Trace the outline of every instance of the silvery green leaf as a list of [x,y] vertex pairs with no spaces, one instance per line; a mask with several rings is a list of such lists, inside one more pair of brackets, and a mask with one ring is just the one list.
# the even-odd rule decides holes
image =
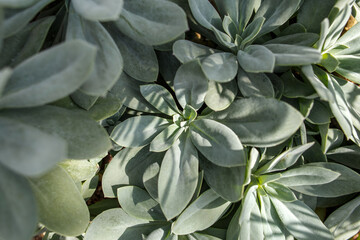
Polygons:
[[33,5],[26,8],[16,10],[12,10],[8,9],[5,12],[5,16],[7,16],[4,20],[2,24],[3,24],[3,30],[2,28],[4,38],[11,36],[15,34],[26,26],[36,15],[39,11],[54,0],[38,0],[40,1],[36,1]]
[[[37,226],[38,220],[36,203],[35,198],[28,181],[26,178],[13,172],[7,168],[0,164],[0,190],[2,193],[2,201],[0,207],[0,226],[1,238],[9,240],[27,239],[31,239]],[[14,197],[18,197],[15,200]]]
[[117,195],[120,205],[125,212],[130,215],[139,219],[144,219],[149,221],[153,221],[157,220],[159,221],[163,220],[164,221],[166,220],[161,210],[159,203],[152,199],[150,195],[144,190],[138,187],[134,186],[125,186],[117,189]]
[[239,29],[241,33],[242,33],[250,20],[252,16],[254,11],[257,11],[261,4],[261,0],[254,0],[252,1],[240,1],[239,6],[239,11],[238,9],[239,15]]
[[238,92],[238,89],[235,81],[231,81],[226,83],[221,83],[213,81],[209,81],[208,84],[208,89],[205,98],[205,102],[208,107],[215,111],[220,111],[225,109],[230,106],[230,105],[234,100]]
[[221,15],[221,16],[225,16],[224,19],[227,16],[232,19],[233,22],[237,24],[239,20],[239,4],[243,1],[235,0],[215,0],[216,6]]
[[300,156],[314,144],[313,142],[297,146],[289,149],[279,155],[264,165],[256,171],[256,174],[261,174],[268,173],[276,171],[284,170],[290,167],[296,163]]
[[164,158],[161,165],[158,182],[159,203],[165,216],[169,220],[180,214],[185,208],[191,199],[197,187],[198,175],[198,167],[199,163],[197,151],[188,135],[183,134],[172,146],[165,154]]
[[[344,45],[348,47],[336,53],[336,54],[345,55],[354,55],[359,54],[360,50],[359,45],[359,32],[360,24],[357,24],[352,27],[343,35],[336,41],[336,45]],[[332,52],[332,50],[329,51]]]
[[334,102],[329,102],[329,103],[331,110],[342,129],[347,138],[352,140],[353,141],[358,144],[360,144],[360,139],[358,135],[357,131],[354,125],[352,118],[351,108],[347,102],[346,97],[339,84],[336,80],[336,79],[331,76],[328,75],[328,87],[334,96],[335,100]]
[[322,57],[320,65],[322,65],[327,71],[331,73],[332,72],[336,71],[340,63],[331,53],[325,53],[321,55],[323,56]]
[[302,0],[265,0],[261,2],[261,4],[254,17],[254,19],[260,17],[264,17],[266,20],[262,27],[261,31],[260,31],[259,35],[263,35],[270,32],[274,30],[285,23],[295,12],[298,8]]
[[184,108],[187,104],[192,106],[193,108],[198,109],[202,106],[205,98],[208,87],[208,81],[201,68],[200,62],[196,60],[195,61],[189,62],[184,64],[178,69],[174,80],[174,84],[175,92],[177,99],[182,107]]
[[100,167],[96,164],[87,160],[67,160],[60,163],[59,164],[62,168],[66,170],[69,175],[76,181],[80,181],[81,182],[91,178],[96,174]]
[[264,191],[265,189],[266,193],[273,197],[274,197],[284,202],[291,202],[297,200],[297,199],[294,193],[290,189],[283,185],[275,182],[268,182],[264,187]]
[[144,115],[142,116],[132,117],[122,122],[115,127],[110,136],[112,140],[116,142],[118,145],[126,147],[135,147],[144,146],[148,144],[165,128],[170,125],[169,120],[160,117],[148,115]]
[[0,107],[4,108],[9,107],[13,108],[39,106],[64,97],[73,92],[87,79],[89,72],[93,67],[96,51],[94,47],[87,43],[79,40],[74,40],[58,45],[33,56],[20,64],[14,70],[4,90],[3,95],[0,101]]
[[3,43],[3,47],[1,53],[0,66],[15,66],[40,51],[43,44],[50,28],[55,19],[56,18],[52,16],[40,19],[29,24],[24,28],[17,33],[12,36],[5,39]]
[[124,5],[119,19],[115,23],[122,32],[131,38],[146,45],[160,45],[175,39],[186,31],[188,27],[185,13],[180,6],[169,1],[161,0],[145,1],[147,0],[124,0]]
[[265,97],[274,98],[275,96],[274,88],[271,81],[267,75],[263,73],[250,73],[245,71],[241,68],[240,67],[238,72],[237,79],[237,84],[240,91],[244,97]]
[[[287,71],[281,75],[281,79],[283,80],[284,86],[284,96],[288,97],[289,98],[310,98],[314,96],[315,97],[317,96],[312,85],[311,85],[306,82],[301,81],[297,79],[291,71]],[[317,84],[322,84],[321,82]]]
[[158,193],[158,179],[160,170],[160,166],[156,161],[148,166],[142,176],[143,184],[146,190],[152,198],[159,202]]
[[223,28],[227,35],[228,34],[233,39],[235,39],[239,31],[238,30],[237,24],[227,15],[226,14],[223,18],[222,24]]
[[[325,138],[323,142],[322,140],[322,147],[325,153],[328,155],[330,150],[332,150],[338,147],[342,144],[344,139],[344,135],[342,131],[339,129],[334,128],[329,128],[326,133],[326,140]],[[346,165],[348,164],[343,164]],[[346,150],[346,147],[345,148]]]
[[340,163],[351,168],[358,169],[360,169],[360,147],[356,145],[348,145],[350,146],[345,146],[337,148],[328,152],[327,153],[327,157],[332,160],[336,162]]
[[316,21],[316,23],[320,23],[324,18],[328,17],[329,14],[334,5],[337,0],[320,1],[304,0],[304,1],[297,15],[297,22],[298,22],[305,26],[308,32],[317,33],[321,32],[320,31],[320,25],[318,24],[314,24]]
[[284,226],[278,216],[274,208],[271,204],[270,198],[269,197],[265,195],[261,195],[259,198],[261,215],[261,220],[263,227],[263,231],[264,237],[265,239],[280,240],[284,240],[286,239],[285,235],[287,232]]
[[311,110],[309,115],[307,116],[307,120],[312,123],[318,125],[330,123],[330,118],[334,117],[333,116],[329,107],[326,103],[316,100],[314,100],[314,103]]
[[223,198],[227,200],[232,202],[236,202],[240,200],[243,196],[245,182],[246,166],[236,167],[222,167],[215,164],[211,162],[204,158],[201,158],[201,167],[204,171],[204,177],[207,183],[210,187],[213,190]]
[[320,62],[321,58],[321,54],[317,49],[304,46],[297,45],[283,44],[267,44],[263,45],[272,52],[275,56],[275,64],[278,66],[287,66],[302,65],[306,65]]
[[275,64],[275,59],[276,55],[275,55],[267,48],[261,45],[250,45],[244,49],[244,51],[240,50],[238,51],[237,56],[238,61],[240,66],[247,72],[253,73],[268,72],[273,72]]
[[1,99],[4,89],[13,72],[13,70],[11,68],[7,67],[0,70],[0,99]]
[[304,119],[300,112],[299,112],[289,105],[283,102],[273,99],[257,98],[254,97],[250,98],[246,98],[235,101],[226,109],[222,111],[212,113],[208,117],[219,122],[227,126],[237,134],[242,144],[251,146],[268,147],[278,145],[286,140],[297,131]]
[[209,119],[201,119],[195,121],[191,123],[190,128],[191,139],[193,143],[196,147],[208,160],[217,165],[225,167],[229,167],[242,166],[246,165],[245,155],[243,147],[238,137],[231,129],[224,125],[216,121]]
[[78,13],[84,18],[93,21],[112,21],[118,19],[123,5],[123,0],[101,0],[103,1],[95,0],[73,0],[72,3],[77,13]]
[[273,197],[270,198],[270,199],[273,206],[276,210],[278,216],[285,227],[289,232],[292,235],[297,239],[310,239],[329,240],[333,239],[333,237],[329,230],[325,226],[314,212],[304,203],[298,200],[291,202],[284,202],[280,201]]
[[289,187],[305,186],[312,185],[322,185],[333,181],[339,178],[341,174],[337,172],[330,169],[305,164],[300,167],[291,169],[284,172],[280,173],[280,178],[276,182]]
[[319,163],[314,163],[306,164],[309,166],[325,168],[338,173],[341,174],[338,178],[331,182],[326,184],[318,185],[314,185],[302,186],[290,187],[293,189],[301,193],[312,196],[325,197],[335,197],[347,195],[353,193],[360,192],[360,175],[356,172],[347,167],[340,164],[327,162],[317,162]]
[[[330,102],[334,102],[335,100],[333,94],[324,84],[314,72],[313,67],[310,65],[305,65],[307,66],[303,66],[301,69],[304,74],[306,78],[311,84],[315,90],[322,100]],[[329,78],[328,74],[327,76],[326,74],[327,78]]]
[[73,93],[70,96],[71,101],[74,103],[78,106],[86,110],[88,110],[92,107],[94,106],[99,97],[97,96],[92,96],[85,93],[78,89]]
[[0,0],[0,6],[4,7],[13,8],[21,8],[26,7],[35,3],[39,1],[40,0]]
[[357,234],[360,227],[360,220],[358,216],[360,216],[360,197],[357,197],[337,209],[332,213],[327,218],[324,224],[328,227],[333,234],[336,240],[347,239],[352,237]]
[[160,163],[163,158],[164,153],[158,153],[150,152],[148,147],[140,147],[138,148],[126,148],[117,153],[113,158],[106,169],[103,176],[102,182],[102,186],[105,197],[114,198],[116,195],[117,188],[122,186],[131,185],[142,187],[144,186],[143,181],[143,175],[145,171],[149,166],[155,162]]
[[67,143],[68,149],[67,158],[72,159],[89,159],[97,157],[110,149],[111,145],[107,132],[95,121],[90,118],[87,114],[82,111],[70,110],[52,106],[44,106],[40,107],[27,109],[7,110],[3,110],[1,113],[2,116],[16,120],[28,125],[38,128],[42,131],[64,139]]
[[83,233],[86,229],[89,223],[90,217],[89,211],[86,204],[71,177],[67,174],[65,170],[60,167],[56,167],[44,175],[38,177],[34,177],[30,179],[31,186],[35,195],[37,203],[39,216],[39,221],[46,226],[47,229],[54,231],[62,235],[71,236],[77,236]]
[[222,30],[222,21],[220,16],[216,10],[211,4],[209,1],[205,0],[189,0],[189,5],[191,9],[192,14],[198,23],[204,27],[210,30],[212,30],[212,28],[215,28],[219,30]]
[[259,17],[255,19],[245,28],[245,29],[241,36],[243,39],[239,47],[241,48],[239,49],[243,49],[254,41],[256,37],[259,33],[265,21],[265,18],[263,17]]
[[178,60],[182,63],[184,64],[186,63],[202,57],[208,56],[215,53],[219,52],[219,50],[213,49],[203,45],[199,44],[186,40],[179,40],[174,43],[173,48],[173,53]]
[[327,35],[329,33],[329,29],[330,23],[328,18],[324,18],[321,22],[320,27],[321,25],[320,32],[320,36],[318,41],[315,45],[315,46],[318,50],[322,51],[324,50],[324,46]]
[[359,66],[360,60],[360,56],[356,55],[337,55],[335,59],[339,61],[339,64],[336,69],[336,72],[343,76],[344,77],[358,84],[360,84],[360,79],[359,81],[360,74],[360,70]]
[[156,84],[146,84],[148,85],[144,85],[140,86],[140,91],[144,98],[158,110],[163,113],[169,116],[175,115],[180,113],[172,96],[170,92],[164,87],[160,85]]
[[214,27],[211,28],[216,38],[215,43],[217,39],[217,43],[218,41],[220,45],[221,45],[233,51],[235,51],[237,48],[237,46],[234,42],[233,44],[233,39],[225,33],[221,31]]
[[180,136],[184,131],[185,129],[175,124],[171,124],[173,125],[170,125],[157,135],[151,142],[150,147],[150,151],[155,152],[160,152],[168,150]]
[[159,68],[158,63],[154,49],[150,46],[145,45],[126,36],[117,28],[115,24],[109,23],[104,24],[104,25],[112,37],[120,51],[124,62],[123,70],[130,76],[135,79],[139,81],[148,82],[152,82],[156,81],[159,72]]
[[158,112],[142,95],[140,91],[140,87],[145,84],[134,79],[128,75],[124,71],[118,80],[115,84],[110,91],[113,95],[117,97],[124,105],[132,109],[144,112]]
[[148,235],[145,239],[146,240],[177,240],[177,235],[172,234],[174,233],[170,233],[171,231],[171,227],[170,225],[166,225],[168,226],[161,227],[155,230]]
[[295,45],[306,46],[310,47],[314,45],[318,40],[319,39],[319,35],[314,33],[306,32],[302,33],[297,33],[289,35],[287,35],[275,38],[264,43],[265,45],[268,44],[286,44]]
[[238,68],[238,64],[236,58],[232,53],[222,52],[220,53],[215,53],[210,55],[206,57],[201,60],[201,68],[203,71],[208,80],[213,81],[219,82],[221,83],[228,82],[235,78]]
[[177,219],[172,226],[172,232],[178,235],[183,235],[192,233],[196,231],[200,231],[206,229],[212,225],[223,215],[230,205],[231,203],[223,199],[212,190],[210,189],[203,193],[200,197],[187,207],[181,215]]
[[120,208],[113,208],[105,211],[98,215],[92,222],[87,230],[85,235],[84,240],[125,240],[129,239],[136,240],[143,240],[143,235],[147,235],[156,229],[166,224],[162,222],[154,222],[150,223],[149,221],[133,217],[127,214]]
[[66,35],[66,41],[77,39],[83,40],[91,44],[97,48],[94,68],[84,84],[79,88],[85,93],[94,96],[104,96],[109,89],[113,86],[118,79],[122,71],[123,61],[122,57],[113,39],[103,26],[97,21],[91,21],[84,19],[74,11],[73,3],[69,11],[68,21]]
[[118,112],[121,108],[123,106],[122,103],[117,97],[110,93],[109,93],[104,97],[99,97],[94,104],[89,110],[88,113],[94,120],[99,121],[107,118],[112,116]]

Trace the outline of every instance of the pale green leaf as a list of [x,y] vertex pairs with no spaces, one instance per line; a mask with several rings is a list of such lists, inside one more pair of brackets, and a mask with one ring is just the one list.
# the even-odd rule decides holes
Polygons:
[[182,63],[184,64],[188,62],[190,62],[199,58],[208,56],[215,53],[219,52],[219,50],[213,49],[203,45],[199,44],[186,40],[177,40],[173,45],[173,53],[178,60]]
[[63,235],[70,236],[77,236],[85,232],[90,220],[90,215],[87,206],[75,184],[69,175],[67,174],[65,170],[60,167],[56,167],[44,175],[38,177],[34,177],[30,179],[31,186],[36,197],[40,222],[45,225],[47,229],[51,230]]
[[160,152],[168,150],[180,136],[184,131],[185,129],[180,127],[175,124],[171,124],[173,125],[170,125],[157,135],[151,142],[150,147],[150,151],[155,152]]
[[26,178],[13,172],[7,168],[0,164],[0,190],[2,194],[2,198],[0,206],[0,239],[8,240],[31,239],[38,223],[37,208],[35,198],[28,181]]
[[273,72],[275,64],[275,59],[276,55],[275,55],[267,48],[261,45],[250,45],[244,49],[244,51],[240,50],[238,51],[237,56],[238,61],[241,67],[247,72],[255,73],[266,72]]
[[128,147],[135,147],[144,146],[150,143],[156,136],[158,134],[170,124],[169,120],[156,116],[146,115],[144,116],[138,116],[130,118],[122,122],[115,127],[110,135],[111,139],[121,146]]
[[327,157],[330,159],[349,167],[357,169],[360,169],[360,147],[356,145],[352,145],[348,146],[345,146],[337,148],[328,152],[327,153]]
[[102,1],[96,0],[74,0],[71,2],[76,11],[83,17],[89,20],[94,21],[110,21],[118,19],[123,5],[123,0],[100,0]]
[[208,84],[208,89],[205,98],[205,102],[208,107],[215,111],[220,111],[225,109],[230,106],[230,104],[234,101],[236,96],[238,92],[238,89],[236,85],[236,81],[232,81],[225,83],[221,83],[213,81],[209,81]]
[[239,89],[243,96],[248,97],[267,97],[274,98],[275,96],[274,88],[272,83],[269,77],[264,73],[250,73],[245,71],[241,68],[239,68],[239,71],[237,77],[237,84]]
[[19,8],[26,7],[35,3],[39,1],[40,0],[0,0],[0,6],[12,8]]
[[36,106],[42,105],[64,97],[73,92],[87,79],[89,72],[93,67],[96,51],[94,47],[87,43],[79,40],[74,40],[59,45],[35,55],[23,62],[15,68],[4,90],[2,98],[0,100],[0,108],[8,107],[14,108]]
[[169,220],[175,217],[183,211],[191,199],[197,187],[198,175],[198,167],[199,163],[197,151],[193,145],[189,136],[183,134],[172,146],[165,154],[164,158],[161,165],[158,182],[159,202],[163,212],[167,219]]
[[221,30],[222,28],[222,22],[221,18],[216,10],[211,4],[209,1],[205,0],[189,0],[189,4],[192,14],[198,23],[204,27],[210,30],[215,27],[216,29]]
[[208,80],[213,81],[219,82],[221,83],[228,82],[235,78],[238,68],[238,64],[235,56],[231,53],[222,52],[220,53],[215,53],[208,56],[201,60],[201,67],[204,73]]
[[206,229],[212,225],[223,215],[230,205],[231,203],[223,199],[212,190],[208,190],[205,192],[187,208],[185,210],[177,219],[172,226],[172,232],[178,235],[183,235],[192,233],[196,231],[200,231]]
[[185,13],[180,6],[169,1],[163,0],[155,0],[151,1],[143,0],[124,0],[124,5],[119,19],[115,23],[122,32],[131,38],[146,45],[159,45],[175,39],[186,31],[188,27]]

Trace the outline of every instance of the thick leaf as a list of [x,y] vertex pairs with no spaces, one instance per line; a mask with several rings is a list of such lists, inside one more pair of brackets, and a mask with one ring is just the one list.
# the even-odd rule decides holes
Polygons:
[[8,65],[15,66],[40,51],[43,44],[50,28],[55,19],[53,16],[40,19],[29,24],[23,29],[13,36],[9,37],[4,40],[3,47],[1,53],[0,66],[4,66]]
[[210,114],[209,118],[213,119],[227,126],[235,132],[239,137],[242,144],[246,145],[263,147],[268,146],[274,146],[283,142],[296,132],[303,120],[302,116],[299,112],[289,105],[283,102],[274,99],[256,98],[239,99],[225,110]]
[[35,194],[38,207],[39,221],[46,226],[47,229],[54,231],[62,235],[71,236],[77,236],[84,233],[89,223],[90,217],[89,211],[86,204],[71,177],[67,174],[65,170],[60,167],[56,167],[51,171],[44,175],[30,179],[31,186]]
[[128,185],[132,185],[140,187],[144,187],[143,180],[143,175],[145,171],[149,166],[155,162],[160,163],[163,158],[164,153],[158,153],[150,152],[148,147],[143,147],[141,148],[126,148],[122,150],[114,156],[112,160],[107,167],[104,173],[102,181],[102,186],[105,197],[113,198],[116,197],[117,192],[117,188]]
[[103,212],[94,219],[90,225],[85,235],[84,240],[100,240],[98,239],[107,240],[143,240],[142,234],[146,235],[149,234],[156,229],[165,224],[163,223],[149,223],[149,221],[135,218],[127,214],[120,208],[110,209]]
[[314,163],[306,164],[309,166],[325,168],[337,173],[342,174],[338,178],[331,182],[326,184],[319,185],[297,186],[291,188],[301,193],[312,196],[325,197],[335,197],[347,195],[353,193],[360,192],[360,175],[354,171],[347,167],[340,164],[327,162],[317,162],[319,163]]
[[189,5],[191,9],[192,14],[198,23],[204,27],[210,30],[211,30],[215,27],[216,29],[221,30],[222,28],[222,21],[218,13],[214,7],[213,7],[209,1],[205,0],[189,0]]
[[325,226],[314,212],[304,203],[298,200],[291,202],[282,202],[272,197],[270,197],[272,204],[275,208],[278,215],[285,227],[296,239],[310,239],[329,240],[333,239],[333,237],[329,230]]
[[302,145],[297,146],[289,149],[279,155],[264,165],[259,169],[256,172],[256,174],[261,174],[268,173],[281,170],[284,170],[290,167],[295,164],[301,155],[312,146],[314,145],[313,141],[312,143],[309,143]]
[[65,169],[70,176],[76,181],[77,181],[81,182],[91,178],[96,174],[99,169],[99,167],[96,163],[86,160],[67,160],[62,162],[58,165]]
[[121,123],[115,127],[111,134],[111,139],[121,146],[128,147],[135,147],[144,146],[150,143],[156,136],[159,133],[169,125],[169,120],[160,117],[148,115],[146,116],[138,116],[130,118]]
[[311,110],[309,115],[307,116],[307,120],[312,123],[318,125],[330,123],[330,118],[332,118],[333,117],[330,109],[328,105],[323,102],[316,100],[315,99]]
[[295,45],[306,46],[310,47],[314,45],[317,41],[319,39],[319,35],[314,33],[309,33],[306,32],[302,33],[296,33],[288,35],[278,37],[270,40],[264,43],[265,45],[268,44],[286,44]]
[[238,68],[238,64],[236,58],[232,53],[222,52],[220,53],[215,53],[208,56],[204,58],[201,62],[201,67],[204,73],[208,80],[213,81],[215,81],[221,83],[228,82],[235,78]]
[[280,66],[287,66],[306,65],[320,62],[321,58],[320,52],[316,49],[308,47],[296,45],[284,44],[267,44],[263,45],[272,52],[275,56],[275,65]]
[[311,165],[302,165],[301,167],[288,170],[284,172],[280,173],[280,179],[276,180],[276,182],[284,185],[290,187],[304,186],[313,185],[322,185],[333,181],[340,177],[340,173],[331,170],[326,168],[318,167]]
[[288,188],[281,184],[270,182],[271,183],[267,183],[264,187],[264,189],[270,196],[275,197],[275,198],[284,202],[291,202],[297,200],[297,199],[294,193]]
[[[36,3],[31,6],[27,8],[16,10],[8,10],[6,11],[10,13],[9,15],[11,16],[6,17],[3,22],[3,34],[4,38],[6,38],[15,34],[27,25],[37,14],[40,10],[50,3],[54,1],[55,0],[38,0],[40,1],[36,1]],[[19,1],[16,1],[12,3],[15,3]],[[5,14],[5,16],[7,15],[9,14]],[[33,0],[30,1],[34,2]]]
[[238,90],[237,86],[235,81],[231,81],[226,83],[220,83],[213,81],[209,81],[208,84],[208,89],[205,98],[205,102],[208,107],[215,111],[220,111],[226,109],[234,100],[237,94]]
[[213,120],[207,119],[195,120],[190,126],[191,139],[193,143],[200,152],[209,160],[215,164],[220,166],[227,167],[242,166],[246,164],[245,156],[243,148],[241,143],[239,139],[236,135],[231,129],[220,123]]
[[97,157],[110,149],[111,145],[107,132],[96,122],[90,118],[87,114],[81,111],[74,111],[52,106],[44,106],[42,107],[28,109],[8,110],[4,110],[0,113],[5,117],[17,120],[37,128],[49,134],[63,138],[68,143],[68,150],[67,157],[70,159],[89,159]]
[[175,39],[182,34],[188,29],[185,12],[176,4],[169,1],[161,0],[155,0],[151,1],[143,0],[124,0],[124,5],[119,19],[115,22],[121,31],[131,38],[144,44],[149,45],[159,45]]
[[147,82],[152,82],[156,81],[158,76],[159,70],[158,62],[153,47],[145,45],[130,38],[123,34],[115,25],[110,23],[103,24],[104,25],[114,40],[116,44],[119,49],[124,60],[124,71],[130,76],[140,81]]
[[267,97],[274,98],[275,96],[274,88],[272,83],[270,79],[266,74],[262,73],[250,73],[245,71],[241,68],[240,67],[237,77],[237,83],[240,90],[243,96],[248,97]]
[[242,2],[238,0],[215,0],[216,6],[221,15],[226,17],[227,14],[231,20],[237,23],[239,19],[239,10],[238,12],[239,6],[239,2]]
[[193,61],[182,65],[178,70],[175,76],[174,82],[174,86],[177,99],[183,108],[188,104],[189,105],[198,110],[202,105],[204,101],[208,87],[208,81],[201,68],[199,61]]
[[173,145],[166,153],[162,162],[158,180],[159,202],[164,214],[168,220],[172,219],[182,212],[182,211],[187,205],[191,199],[197,187],[198,175],[198,163],[199,165],[197,150],[193,145],[189,136],[184,135],[173,144]]
[[118,200],[123,210],[128,214],[136,218],[150,221],[159,220],[166,220],[161,210],[159,203],[152,199],[150,195],[144,190],[138,187],[134,186],[127,186],[118,188],[117,193]]
[[0,164],[0,190],[2,194],[2,198],[0,206],[0,238],[8,240],[31,239],[36,228],[38,221],[37,211],[35,198],[28,181],[26,178],[13,172]]
[[347,166],[352,168],[359,169],[360,169],[360,147],[356,145],[351,145],[349,146],[345,146],[337,148],[328,152],[327,153],[327,157],[330,159]]
[[156,162],[151,164],[146,168],[142,178],[143,182],[143,184],[146,190],[152,198],[159,202],[158,191],[158,180],[160,169],[160,165]]
[[360,197],[358,197],[340,207],[330,214],[326,220],[324,224],[328,227],[333,234],[336,240],[344,239],[348,239],[357,234],[360,227],[360,218],[359,220],[360,212]]
[[90,43],[97,48],[97,50],[94,68],[84,84],[80,88],[83,92],[94,96],[105,95],[107,91],[113,86],[118,79],[122,71],[123,61],[122,57],[114,41],[110,35],[106,30],[99,22],[86,20],[82,18],[76,13],[71,6],[69,12],[66,36],[66,40],[80,39]]
[[73,92],[86,80],[94,62],[96,51],[94,47],[80,40],[74,40],[59,45],[37,54],[23,62],[15,68],[11,77],[4,90],[3,95],[0,101],[0,108],[9,107],[13,108],[24,107],[29,107],[42,105],[64,97]]
[[10,68],[7,67],[0,70],[0,99],[3,93],[3,91],[6,85],[12,74],[13,70]]
[[[241,36],[243,39],[241,42],[240,46],[237,46],[241,49],[243,49],[254,41],[256,37],[259,33],[265,21],[265,18],[263,17],[259,17],[255,19],[245,28],[245,30],[241,35]],[[258,45],[252,45],[255,46],[260,46]]]
[[165,88],[160,85],[154,84],[147,84],[149,85],[144,85],[140,86],[140,91],[144,98],[158,110],[163,113],[170,116],[177,114],[179,114],[179,111],[173,98],[170,92]]
[[157,112],[157,111],[141,94],[140,90],[140,86],[144,84],[144,83],[138,81],[129,76],[123,71],[123,72],[118,80],[110,91],[113,95],[117,97],[124,105],[132,109],[145,112]]
[[162,227],[155,230],[148,235],[145,239],[146,240],[176,240],[178,239],[176,235],[170,234],[171,230],[171,226],[169,225]]
[[109,21],[118,19],[119,16],[122,9],[123,4],[123,0],[101,0],[103,1],[95,0],[73,0],[72,3],[76,11],[83,17],[89,20],[95,21],[99,20],[100,21]]
[[250,45],[244,49],[244,51],[240,50],[238,51],[237,56],[238,61],[241,67],[247,72],[255,73],[264,72],[273,72],[275,64],[275,55],[267,48],[261,45]]
[[32,176],[44,173],[52,168],[57,163],[65,159],[67,152],[67,143],[60,137],[54,136],[28,125],[6,118],[0,117],[0,127],[1,131],[0,140],[0,162],[12,170],[26,176]]
[[270,32],[274,30],[285,23],[294,13],[298,8],[302,0],[265,0],[261,2],[261,4],[254,17],[254,19],[260,17],[264,17],[266,20],[261,30],[259,35],[263,35]]
[[336,56],[336,58],[339,62],[339,64],[336,69],[336,72],[343,76],[344,77],[358,84],[360,84],[359,78],[360,74],[360,70],[359,65],[360,61],[360,57],[355,55],[339,55],[341,56]]
[[184,64],[192,61],[199,58],[208,56],[215,53],[219,52],[218,50],[210,48],[206,46],[199,44],[186,40],[177,40],[173,45],[173,53],[178,60],[182,63]]
[[172,232],[178,235],[183,235],[192,233],[196,231],[200,231],[206,229],[212,225],[223,215],[230,205],[231,203],[223,199],[212,190],[207,190],[182,213],[177,219],[174,223],[172,227]]
[[180,136],[184,131],[185,129],[175,124],[171,124],[173,125],[170,125],[157,135],[151,142],[150,147],[150,151],[156,152],[160,152],[168,150]]
[[245,166],[237,167],[221,167],[215,164],[214,164],[202,157],[201,160],[201,167],[204,171],[204,177],[209,187],[223,198],[227,200],[232,202],[236,202],[240,200],[243,196],[245,182],[246,168]]
[[5,7],[14,8],[19,8],[26,7],[33,4],[39,0],[0,0],[0,5]]
[[106,97],[99,97],[91,108],[90,108],[88,112],[90,115],[94,120],[99,121],[110,117],[117,113],[123,107],[122,103],[117,97],[110,93],[107,93]]

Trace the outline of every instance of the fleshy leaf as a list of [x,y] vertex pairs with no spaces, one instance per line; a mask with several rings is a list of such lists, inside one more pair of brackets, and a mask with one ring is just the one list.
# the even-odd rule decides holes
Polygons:
[[269,77],[264,73],[250,73],[245,71],[241,68],[240,67],[237,77],[237,84],[243,96],[248,97],[267,97],[274,98],[275,96],[274,88],[272,83]]
[[238,92],[238,89],[235,81],[231,81],[226,83],[220,83],[213,81],[209,81],[208,85],[208,89],[205,98],[205,102],[208,107],[215,111],[220,111],[225,109],[230,106],[230,104],[234,101],[236,96]]
[[265,47],[261,45],[250,45],[244,49],[244,51],[240,50],[238,51],[237,56],[238,61],[241,67],[247,72],[255,73],[264,72],[273,72],[275,64],[275,55],[269,50]]
[[109,21],[118,19],[123,5],[123,0],[100,0],[102,1],[96,0],[73,0],[72,3],[76,11],[83,17],[89,20],[94,21]]
[[238,64],[235,56],[231,53],[222,52],[220,53],[215,53],[208,56],[204,58],[201,62],[201,67],[204,73],[208,80],[213,81],[219,82],[221,83],[228,82],[235,78],[238,68]]

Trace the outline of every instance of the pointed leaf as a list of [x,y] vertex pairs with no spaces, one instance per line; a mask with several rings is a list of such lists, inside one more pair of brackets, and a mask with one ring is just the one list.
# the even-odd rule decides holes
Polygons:
[[242,166],[246,164],[245,156],[243,148],[241,143],[239,139],[233,131],[229,128],[224,125],[213,120],[207,119],[195,120],[190,126],[191,139],[193,143],[200,152],[209,160],[215,164],[220,166],[227,167]]
[[168,150],[180,136],[184,131],[185,129],[180,127],[175,124],[171,124],[173,125],[170,125],[157,135],[151,142],[150,147],[150,151],[155,152],[160,152]]

